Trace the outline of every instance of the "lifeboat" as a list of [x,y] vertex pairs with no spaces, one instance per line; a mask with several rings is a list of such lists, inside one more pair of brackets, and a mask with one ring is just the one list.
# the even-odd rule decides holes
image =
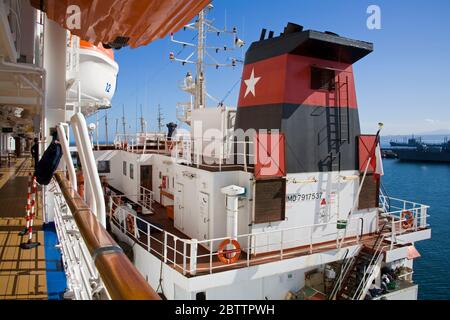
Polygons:
[[70,38],[68,50],[68,56],[69,56],[67,69],[68,89],[68,100],[74,102],[78,101],[78,81],[80,82],[81,100],[82,111],[88,114],[98,109],[106,109],[111,107],[111,101],[115,92],[119,67],[114,58],[114,53],[112,49],[105,49],[101,43],[94,45],[89,42],[82,40],[79,41],[79,46]]

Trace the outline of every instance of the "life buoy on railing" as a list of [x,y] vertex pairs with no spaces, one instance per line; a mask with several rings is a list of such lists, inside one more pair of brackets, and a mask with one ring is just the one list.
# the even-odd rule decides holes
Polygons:
[[135,227],[134,218],[132,214],[128,214],[126,218],[126,224],[127,230],[130,234],[134,236],[135,234]]
[[[241,253],[241,248],[239,242],[235,240],[225,240],[219,245],[218,252],[218,257],[221,262],[225,264],[230,264],[234,263],[239,260]],[[228,245],[234,247],[231,249],[226,249]]]
[[402,223],[402,228],[405,229],[409,229],[413,227],[414,222],[414,218],[412,212],[407,210],[404,210],[401,215]]

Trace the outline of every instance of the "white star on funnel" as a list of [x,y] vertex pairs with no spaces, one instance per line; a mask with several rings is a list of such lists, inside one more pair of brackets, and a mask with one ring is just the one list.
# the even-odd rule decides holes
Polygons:
[[261,77],[256,77],[255,79],[254,70],[253,68],[252,71],[250,78],[248,80],[244,80],[245,83],[247,87],[246,90],[244,97],[245,98],[250,92],[254,95],[252,96],[256,96],[255,88],[256,84],[260,81]]

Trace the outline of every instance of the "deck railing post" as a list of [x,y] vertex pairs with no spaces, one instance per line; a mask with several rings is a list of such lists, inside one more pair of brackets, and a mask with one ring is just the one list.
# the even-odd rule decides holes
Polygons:
[[147,246],[148,252],[151,252],[151,228],[149,223],[147,223]]
[[[197,265],[198,244],[198,240],[196,239],[191,239],[190,244],[190,258],[189,271],[190,275],[196,275]],[[186,253],[185,251],[185,255],[186,257]]]
[[213,249],[213,240],[211,239],[209,243],[209,270],[211,275],[212,273],[212,265]]
[[[186,258],[187,260],[186,254],[186,250],[187,244],[185,240],[183,242],[183,275],[186,275],[187,272],[186,267]],[[175,255],[175,259],[176,261],[176,257]]]
[[391,226],[392,233],[391,237],[390,250],[394,249],[393,248],[394,243],[396,236],[396,232],[395,221],[396,220],[392,219],[392,228]]
[[420,222],[420,226],[423,228],[425,228],[427,223],[427,207],[425,206],[421,206],[420,213],[421,211],[420,217],[421,221]]
[[164,242],[163,255],[164,263],[167,263],[167,236],[168,236],[167,232],[164,232]]

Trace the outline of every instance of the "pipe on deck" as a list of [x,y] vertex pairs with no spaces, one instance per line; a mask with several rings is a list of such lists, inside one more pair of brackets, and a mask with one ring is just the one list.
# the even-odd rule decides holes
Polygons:
[[67,180],[62,172],[57,172],[55,176],[64,197],[88,249],[93,258],[98,271],[105,286],[110,296],[114,300],[162,300],[159,296],[130,261],[111,236],[101,224],[96,217]]

